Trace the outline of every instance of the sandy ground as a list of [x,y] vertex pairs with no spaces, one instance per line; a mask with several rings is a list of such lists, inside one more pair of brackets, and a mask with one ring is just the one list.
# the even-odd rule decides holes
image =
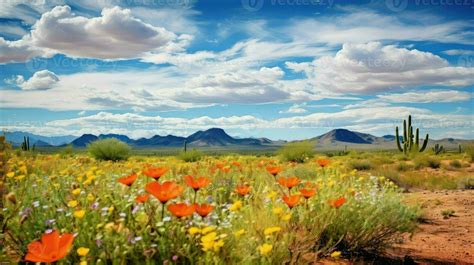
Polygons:
[[[389,257],[408,260],[412,260],[417,263],[422,264],[474,264],[474,190],[466,190],[462,191],[436,191],[432,192],[426,191],[414,192],[407,194],[407,203],[418,203],[422,205],[423,213],[423,221],[419,226],[418,230],[411,239],[407,237],[403,243],[395,246],[387,252]],[[454,215],[446,218],[442,214],[443,211],[454,211]]]

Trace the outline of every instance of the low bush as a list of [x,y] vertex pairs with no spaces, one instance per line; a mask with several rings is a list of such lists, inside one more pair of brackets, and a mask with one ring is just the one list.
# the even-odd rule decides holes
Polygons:
[[411,170],[415,167],[414,166],[405,162],[400,162],[397,166],[397,170],[400,171],[406,171]]
[[355,160],[357,161],[353,161],[350,163],[350,167],[353,169],[360,170],[369,170],[373,168],[372,164],[367,160]]
[[425,167],[429,167],[435,169],[439,168],[441,164],[440,160],[439,159],[432,156],[424,155],[418,155],[414,160],[415,165],[415,169],[420,169]]
[[460,168],[462,167],[462,163],[458,160],[452,160],[451,162],[450,160],[450,164],[449,162],[450,167],[459,169]]
[[194,162],[198,161],[203,157],[203,153],[201,151],[194,149],[184,152],[183,150],[178,156],[180,159],[186,162]]
[[284,160],[298,163],[302,163],[306,161],[308,159],[313,157],[314,155],[313,145],[311,142],[307,141],[302,141],[298,142],[288,143],[280,149],[278,153],[281,155]]
[[99,160],[105,160],[116,161],[128,159],[131,149],[127,144],[118,140],[119,139],[112,138],[108,139],[98,140],[89,144],[87,148],[89,153],[95,158]]

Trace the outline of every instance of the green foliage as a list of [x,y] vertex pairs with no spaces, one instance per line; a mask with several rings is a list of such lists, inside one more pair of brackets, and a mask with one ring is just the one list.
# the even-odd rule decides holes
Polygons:
[[413,134],[413,129],[411,121],[411,115],[409,115],[408,120],[408,126],[406,120],[404,120],[403,125],[404,126],[403,137],[400,143],[399,130],[398,125],[396,128],[395,140],[398,148],[400,152],[407,154],[413,152],[422,152],[425,150],[428,143],[429,136],[427,133],[424,140],[423,145],[419,149],[419,128],[416,129],[416,135]]
[[60,153],[62,157],[64,157],[72,155],[74,152],[74,148],[72,144],[70,144],[61,149]]
[[353,160],[355,161],[351,161],[350,166],[352,169],[361,170],[369,170],[373,168],[372,164],[367,160]]
[[462,163],[458,160],[454,160],[450,161],[449,165],[453,168],[460,168],[462,167]]
[[414,166],[405,162],[400,162],[397,166],[397,170],[400,171],[404,172],[405,171],[411,170],[415,167]]
[[126,143],[122,142],[117,139],[113,138],[105,139],[95,141],[91,143],[87,146],[88,152],[95,158],[99,160],[107,160],[116,161],[128,159],[131,149]]
[[313,144],[309,141],[298,141],[300,142],[295,142],[289,143],[282,147],[278,152],[285,161],[289,161],[293,162],[302,163],[306,161],[308,159],[313,157],[314,155]]
[[474,162],[474,145],[469,145],[471,146],[467,146],[465,149],[465,153],[469,156],[468,157],[470,160],[470,162]]
[[419,155],[415,157],[414,161],[415,165],[415,169],[420,169],[425,167],[429,167],[435,169],[440,167],[441,163],[439,159],[435,157],[427,155]]
[[186,162],[194,162],[198,161],[203,157],[203,153],[201,151],[194,149],[193,149],[189,151],[184,151],[179,154],[178,157],[182,160]]
[[454,217],[455,215],[455,211],[451,209],[447,209],[449,210],[443,210],[441,213],[444,219],[449,219],[450,217]]

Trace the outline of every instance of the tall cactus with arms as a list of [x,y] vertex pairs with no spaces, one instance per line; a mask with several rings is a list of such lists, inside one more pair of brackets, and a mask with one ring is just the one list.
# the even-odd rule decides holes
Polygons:
[[416,132],[414,136],[413,132],[413,128],[411,124],[411,115],[409,115],[408,120],[408,125],[406,120],[404,120],[403,124],[404,128],[403,137],[401,141],[400,142],[399,131],[398,125],[396,128],[396,139],[397,146],[400,152],[404,152],[406,154],[412,151],[413,150],[418,152],[422,152],[426,149],[428,142],[429,136],[427,133],[425,138],[421,147],[420,149],[419,146],[419,128],[416,129]]

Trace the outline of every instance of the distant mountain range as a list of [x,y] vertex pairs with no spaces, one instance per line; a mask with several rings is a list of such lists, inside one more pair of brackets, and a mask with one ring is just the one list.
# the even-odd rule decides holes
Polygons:
[[[275,141],[265,138],[235,138],[228,135],[223,129],[217,128],[212,128],[207,130],[194,133],[187,137],[183,137],[171,135],[164,136],[156,135],[150,138],[132,139],[125,135],[113,134],[103,134],[99,135],[85,134],[77,138],[73,136],[59,136],[49,137],[23,132],[16,132],[6,133],[7,141],[11,142],[16,146],[20,145],[24,136],[30,137],[30,145],[34,144],[39,147],[54,146],[63,146],[71,143],[74,147],[84,148],[90,143],[99,139],[115,138],[128,144],[135,147],[144,148],[175,147],[183,147],[185,140],[189,147],[251,147],[255,148],[262,147],[277,147],[283,145],[287,141]],[[347,146],[351,148],[357,147],[364,148],[380,148],[382,149],[395,148],[395,136],[391,135],[387,135],[380,137],[374,136],[370,134],[356,132],[345,129],[334,129],[322,135],[309,139],[309,141],[314,142],[317,148],[330,148],[339,149]],[[456,147],[460,144],[472,143],[472,140],[464,140],[448,138],[439,140],[430,140],[430,146],[439,143],[449,148]]]

